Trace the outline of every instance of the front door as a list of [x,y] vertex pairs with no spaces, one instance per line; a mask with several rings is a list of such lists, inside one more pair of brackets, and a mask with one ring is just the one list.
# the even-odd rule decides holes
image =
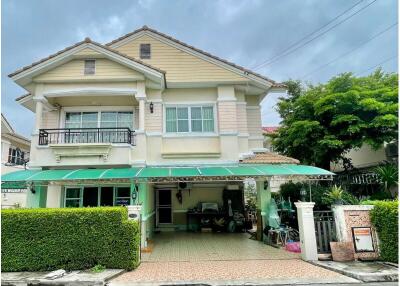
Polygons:
[[170,224],[172,223],[172,207],[171,190],[157,190],[156,195],[156,209],[157,225]]

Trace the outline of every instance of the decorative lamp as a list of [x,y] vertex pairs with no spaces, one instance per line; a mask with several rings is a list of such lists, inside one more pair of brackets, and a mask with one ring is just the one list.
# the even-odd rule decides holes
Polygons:
[[150,113],[153,113],[154,111],[154,106],[153,102],[150,102],[149,109],[150,107]]

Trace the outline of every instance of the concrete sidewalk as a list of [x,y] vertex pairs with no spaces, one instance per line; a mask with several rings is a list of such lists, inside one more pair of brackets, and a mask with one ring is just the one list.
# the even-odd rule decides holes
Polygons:
[[32,285],[53,285],[88,286],[95,286],[106,285],[107,282],[113,278],[125,272],[125,270],[119,269],[107,269],[99,273],[95,273],[89,270],[83,271],[72,271],[67,273],[63,276],[59,278],[51,280],[44,278],[50,272],[5,272],[1,273],[1,285],[11,285],[15,286]]
[[358,261],[346,262],[322,261],[315,261],[317,262],[312,262],[313,264],[342,274],[365,282],[377,282],[394,281],[398,281],[398,268],[391,264],[386,264],[382,262],[362,262]]

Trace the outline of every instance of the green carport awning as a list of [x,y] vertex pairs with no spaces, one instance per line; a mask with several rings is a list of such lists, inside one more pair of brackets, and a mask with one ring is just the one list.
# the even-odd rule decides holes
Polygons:
[[73,170],[69,169],[57,170],[25,170],[9,173],[2,176],[2,187],[17,185],[16,183],[20,182],[61,181],[96,180],[131,179],[174,178],[213,177],[242,177],[297,176],[330,176],[335,175],[330,172],[316,167],[303,165],[289,164],[241,164],[243,165],[223,166],[215,166],[183,167],[173,166],[175,167],[143,167],[121,168],[99,169],[77,169]]

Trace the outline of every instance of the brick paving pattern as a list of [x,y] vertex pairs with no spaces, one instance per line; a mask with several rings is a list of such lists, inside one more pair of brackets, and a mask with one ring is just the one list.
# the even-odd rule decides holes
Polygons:
[[112,281],[116,284],[135,283],[153,283],[157,282],[168,283],[182,281],[188,282],[209,281],[263,281],[267,279],[296,279],[302,281],[311,279],[328,282],[333,279],[342,279],[342,275],[310,264],[301,260],[297,254],[274,248],[257,241],[248,239],[249,235],[245,234],[179,233],[164,233],[155,236],[155,242],[153,252],[142,254],[142,263],[136,270],[125,273]]
[[300,256],[296,253],[292,253],[266,245],[261,242],[249,239],[249,234],[241,233],[234,234],[218,233],[165,233],[155,236],[155,245],[152,253],[148,253],[142,254],[142,261],[150,262],[171,261],[204,261],[227,260],[244,260],[249,259],[253,260],[264,259],[298,259]]

